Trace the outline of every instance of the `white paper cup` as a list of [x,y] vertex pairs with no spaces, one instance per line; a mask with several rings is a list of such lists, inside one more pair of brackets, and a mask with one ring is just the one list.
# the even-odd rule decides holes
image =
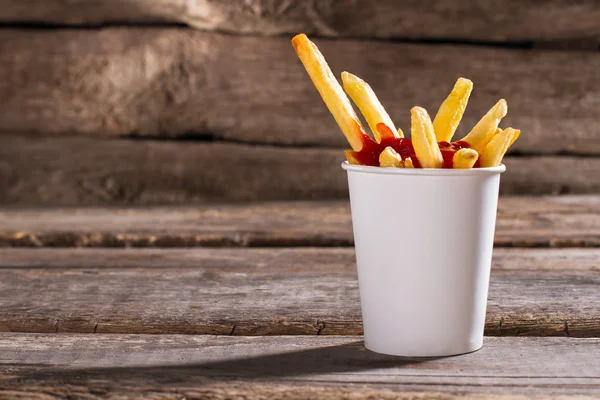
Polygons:
[[375,352],[394,355],[419,357],[456,355],[477,350],[482,346],[499,188],[500,174],[505,171],[505,166],[469,170],[385,168],[351,165],[346,162],[341,165],[348,173],[349,187],[363,321],[365,346]]

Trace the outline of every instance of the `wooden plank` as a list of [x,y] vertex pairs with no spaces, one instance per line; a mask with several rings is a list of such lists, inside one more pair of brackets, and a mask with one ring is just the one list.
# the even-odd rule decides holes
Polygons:
[[307,1],[298,0],[286,1],[256,0],[250,2],[242,0],[205,2],[178,0],[89,0],[74,7],[68,1],[60,0],[3,0],[0,4],[0,21],[7,23],[28,23],[80,25],[177,23],[207,30],[225,31],[235,33],[272,35],[301,32],[332,37],[398,38],[496,42],[559,41],[567,40],[597,43],[600,39],[600,29],[597,23],[600,18],[600,9],[593,0],[570,2],[565,0],[507,1],[500,6],[491,0],[429,2],[384,0],[375,2],[360,0],[337,2],[333,0]]
[[543,156],[545,157],[506,157],[502,162],[507,166],[507,170],[502,176],[500,193],[505,195],[522,194],[532,194],[541,195],[545,194],[600,193],[600,171],[599,158],[561,157]]
[[[226,246],[241,247],[290,246],[353,246],[353,237],[349,204],[345,201],[327,202],[256,203],[238,205],[224,204],[171,207],[126,208],[46,208],[36,209],[8,208],[0,209],[0,247],[163,247]],[[557,197],[500,197],[496,230],[495,245],[502,247],[600,247],[600,196],[561,196]]]
[[[0,331],[37,332],[121,333],[173,333],[239,335],[338,335],[361,334],[362,327],[354,253],[353,249],[288,248],[284,249],[107,250],[99,249],[62,249],[46,250],[4,249],[0,254]],[[486,335],[599,337],[600,333],[600,300],[598,296],[600,251],[589,249],[551,250],[497,249],[494,257],[486,323]]]
[[[276,147],[217,142],[205,143],[114,140],[69,137],[57,138],[41,138],[0,135],[0,205],[51,206],[62,206],[186,204],[220,201],[313,200],[344,199],[348,198],[347,177],[340,165],[344,158],[342,149]],[[508,170],[502,177],[501,194],[600,193],[600,158],[584,158],[543,156],[506,159]]]
[[[98,30],[26,30],[6,29],[0,30],[0,132],[10,134],[74,134],[111,136],[128,135],[173,137],[180,136],[207,137],[255,143],[347,147],[345,141],[294,53],[288,38],[243,37],[180,29],[112,29]],[[475,46],[439,45],[349,40],[338,41],[320,40],[318,44],[338,76],[343,69],[358,74],[370,83],[398,126],[409,132],[409,109],[416,104],[427,107],[433,115],[459,75],[469,77],[475,82],[474,93],[457,136],[466,133],[483,114],[502,96],[508,100],[510,111],[503,125],[521,128],[524,134],[515,145],[514,151],[542,153],[600,154],[600,134],[594,127],[599,125],[600,87],[597,72],[600,68],[600,52],[530,50]]]
[[51,205],[187,204],[221,200],[237,201],[347,198],[347,179],[340,165],[344,158],[342,150],[308,148],[304,149],[285,148],[216,142],[212,143],[167,142],[120,140],[102,140],[87,138],[37,138],[0,135],[0,204]]
[[556,197],[533,198],[519,197],[500,198],[497,217],[495,241],[495,246],[528,247],[595,247],[600,246],[600,217],[595,207],[600,207],[600,198],[596,196],[560,196]]
[[458,357],[415,359],[387,356],[365,351],[361,337],[241,337],[150,335],[47,335],[1,334],[0,349],[2,353],[0,397],[30,397],[43,394],[45,399],[114,397],[141,398],[209,398],[214,399],[253,398],[272,399],[276,398],[429,399],[439,398],[506,399],[547,399],[566,398],[589,399],[600,394],[599,339],[517,338],[487,338],[482,350]]

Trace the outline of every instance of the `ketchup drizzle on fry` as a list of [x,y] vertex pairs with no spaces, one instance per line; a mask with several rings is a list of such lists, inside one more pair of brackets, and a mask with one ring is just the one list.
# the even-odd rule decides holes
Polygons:
[[[470,144],[465,141],[458,141],[450,143],[443,141],[437,143],[441,151],[444,160],[443,164],[443,168],[447,168],[449,169],[453,168],[453,158],[455,153],[459,150],[463,148],[470,148]],[[476,162],[472,168],[480,168],[480,158],[479,156]]]
[[[381,142],[379,143],[369,138],[364,141],[362,149],[360,151],[352,153],[356,159],[361,165],[370,166],[379,166],[379,157],[381,153],[386,147],[390,146],[400,155],[403,160],[410,157],[413,162],[415,168],[422,168],[416,155],[411,140],[406,138],[389,137],[389,134],[381,137]],[[440,149],[444,160],[443,164],[443,168],[449,169],[453,168],[453,158],[455,153],[462,148],[470,148],[469,144],[464,141],[450,142],[437,142]],[[480,167],[480,159],[479,157],[474,166],[474,168]]]

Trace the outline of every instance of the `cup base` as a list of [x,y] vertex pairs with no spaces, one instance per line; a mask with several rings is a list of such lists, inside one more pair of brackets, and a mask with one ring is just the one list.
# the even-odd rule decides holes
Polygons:
[[440,357],[446,357],[462,355],[472,353],[478,351],[483,347],[483,343],[477,343],[471,346],[467,346],[460,348],[447,349],[446,351],[440,350],[427,351],[427,350],[422,351],[408,350],[404,350],[385,348],[375,346],[365,340],[364,345],[366,349],[379,354],[403,357],[419,358]]

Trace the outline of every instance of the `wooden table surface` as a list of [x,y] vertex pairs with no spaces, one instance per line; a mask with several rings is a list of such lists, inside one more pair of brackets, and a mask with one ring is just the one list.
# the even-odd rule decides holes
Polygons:
[[500,200],[483,350],[463,356],[423,359],[382,356],[363,349],[362,328],[349,208],[346,202],[269,203],[166,208],[0,209],[0,398],[124,398],[180,399],[283,398],[403,398],[407,399],[502,398],[600,398],[600,196],[563,196],[559,197],[507,197]]

